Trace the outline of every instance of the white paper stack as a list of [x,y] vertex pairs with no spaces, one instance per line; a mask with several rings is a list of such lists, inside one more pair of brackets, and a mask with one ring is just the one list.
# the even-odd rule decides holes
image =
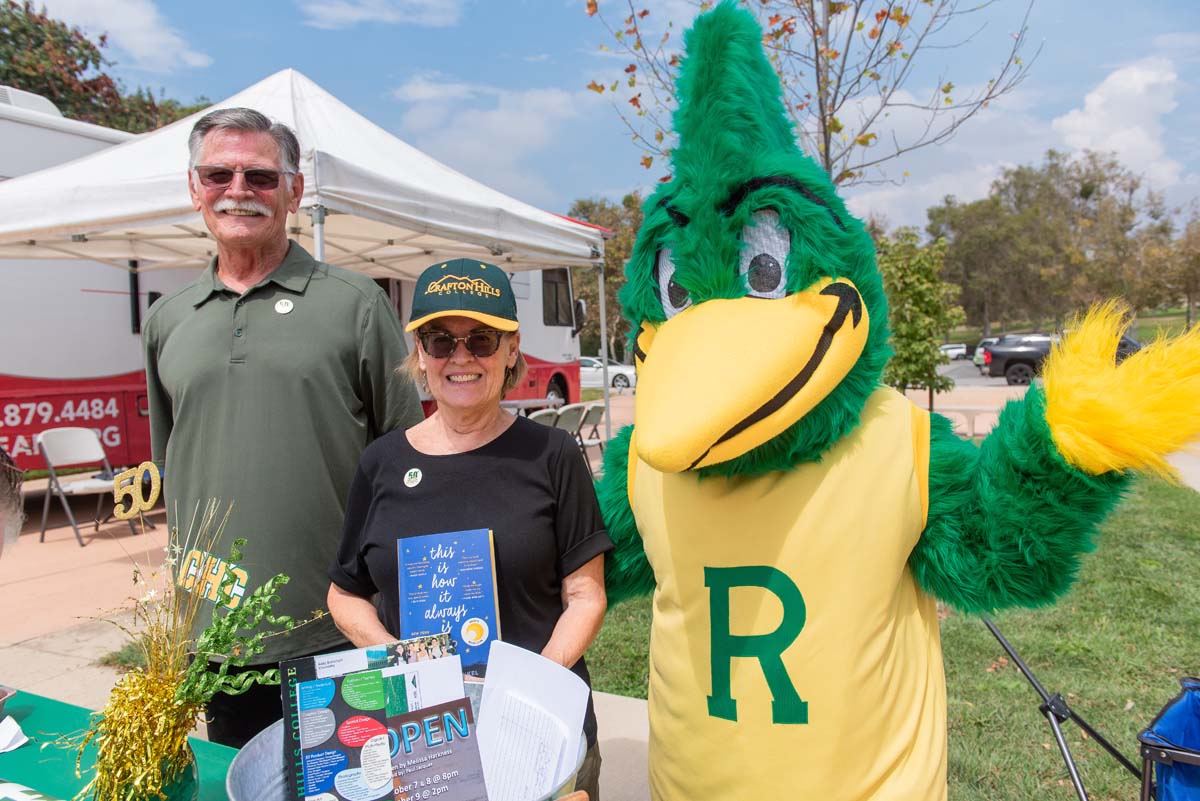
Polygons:
[[541,656],[504,642],[494,642],[491,648],[478,725],[479,744],[489,801],[531,801],[545,796],[563,784],[576,768],[588,696],[588,686],[574,673]]

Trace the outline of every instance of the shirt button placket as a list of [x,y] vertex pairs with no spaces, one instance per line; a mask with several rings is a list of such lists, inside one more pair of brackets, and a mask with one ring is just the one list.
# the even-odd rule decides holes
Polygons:
[[232,331],[231,362],[236,363],[245,362],[247,333],[247,305],[243,298],[235,302]]

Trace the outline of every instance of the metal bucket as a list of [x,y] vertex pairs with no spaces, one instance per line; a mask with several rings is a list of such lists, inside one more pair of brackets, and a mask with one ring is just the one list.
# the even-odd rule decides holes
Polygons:
[[[252,738],[235,756],[230,765],[226,780],[226,791],[230,801],[288,801],[287,771],[282,759],[283,745],[283,721],[279,720]],[[571,774],[563,784],[545,797],[530,801],[552,801],[573,792],[577,775],[585,757],[587,748],[586,736],[581,735],[575,766]],[[387,792],[382,798],[390,798],[391,793]]]

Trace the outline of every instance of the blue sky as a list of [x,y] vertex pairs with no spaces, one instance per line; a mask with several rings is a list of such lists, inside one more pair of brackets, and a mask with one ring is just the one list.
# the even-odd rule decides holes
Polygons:
[[[94,33],[107,32],[116,75],[129,86],[146,85],[182,100],[223,98],[280,69],[294,67],[383,128],[469,176],[550,211],[565,212],[574,198],[593,196],[616,198],[633,189],[649,190],[664,171],[639,167],[640,154],[605,98],[585,89],[590,79],[613,81],[627,62],[598,49],[610,40],[600,23],[584,14],[584,0],[240,0],[41,0],[52,14]],[[1111,150],[1177,207],[1200,196],[1200,4],[1193,0],[1037,0],[1029,24],[1030,51],[1040,44],[1043,51],[1020,88],[974,118],[948,143],[909,154],[887,168],[900,185],[857,186],[845,192],[855,214],[880,214],[892,225],[925,223],[924,209],[951,193],[965,201],[981,197],[1001,167],[1040,161],[1047,148]],[[963,48],[929,52],[909,87],[918,96],[945,74],[961,87],[984,81],[1019,26],[1025,0],[999,0],[975,16],[983,29]],[[677,32],[695,13],[687,0],[650,0],[650,24],[675,20]],[[622,2],[600,0],[602,12],[619,19]],[[898,116],[887,123],[902,131],[915,122]]]

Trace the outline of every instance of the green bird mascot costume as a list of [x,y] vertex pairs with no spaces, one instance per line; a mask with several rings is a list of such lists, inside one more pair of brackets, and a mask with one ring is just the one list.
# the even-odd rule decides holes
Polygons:
[[1083,319],[1047,362],[1044,390],[1032,385],[1022,401],[1010,403],[982,448],[956,438],[946,420],[929,414],[879,382],[888,355],[887,304],[868,233],[846,210],[826,175],[798,150],[754,17],[727,0],[695,21],[678,81],[674,177],[649,198],[621,297],[639,373],[634,422],[607,448],[599,495],[617,549],[606,570],[610,600],[653,591],[649,702],[651,791],[657,801],[748,798],[932,801],[946,796],[946,696],[935,598],[968,612],[1048,603],[1068,589],[1097,524],[1117,502],[1132,470],[1171,474],[1163,458],[1200,433],[1200,333],[1147,348],[1116,367],[1113,354],[1125,317],[1116,305],[1102,306]]

